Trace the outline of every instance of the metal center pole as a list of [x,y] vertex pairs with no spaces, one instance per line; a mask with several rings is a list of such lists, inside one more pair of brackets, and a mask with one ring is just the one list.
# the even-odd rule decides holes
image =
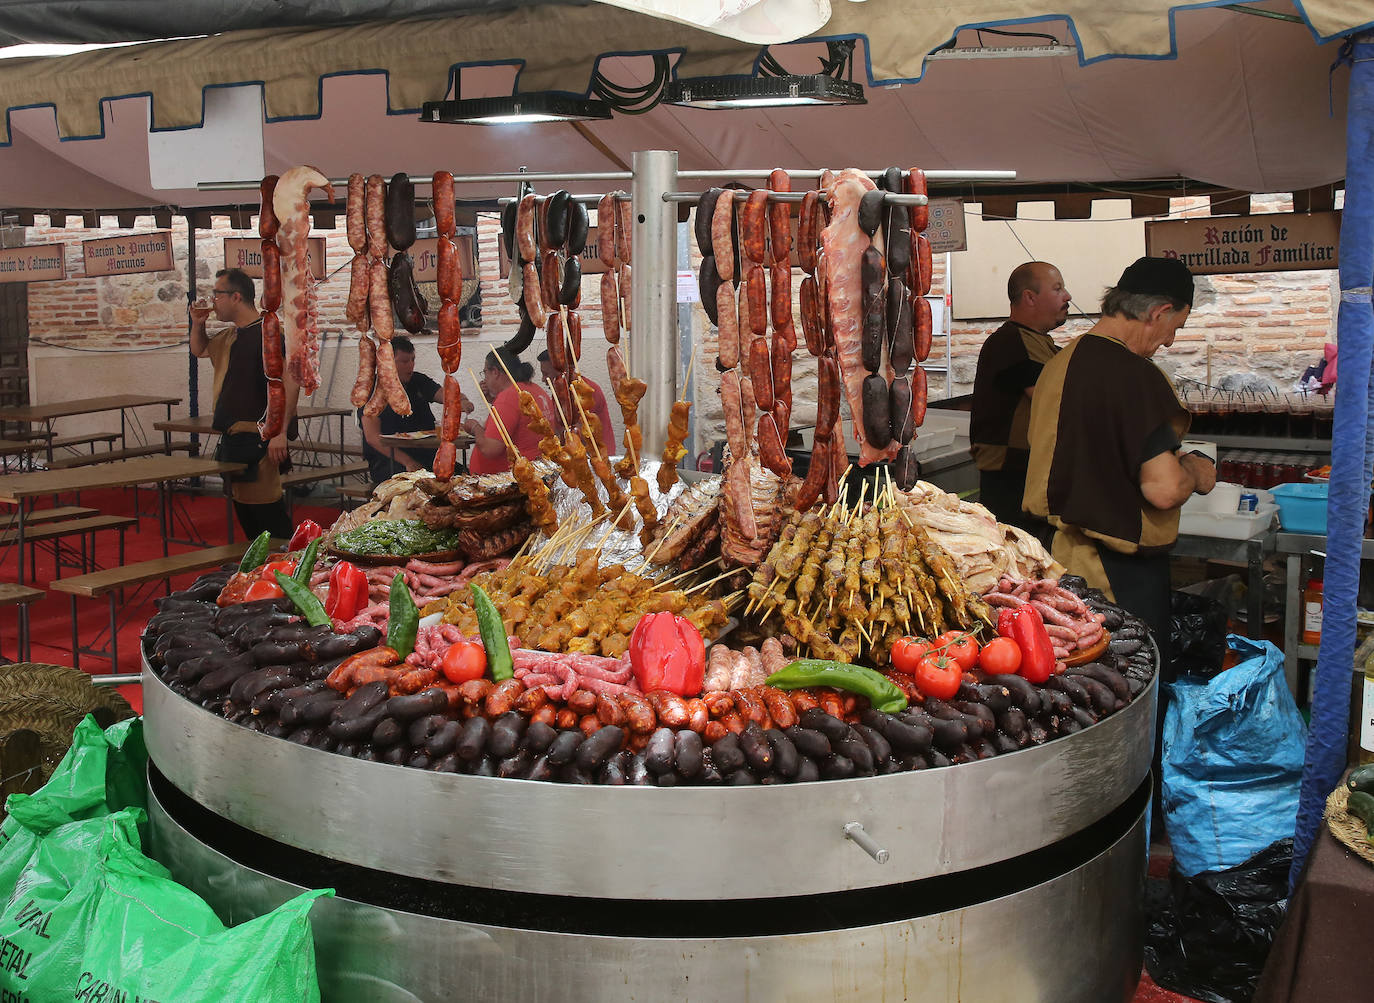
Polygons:
[[643,151],[632,154],[633,251],[630,347],[631,372],[649,384],[642,403],[643,459],[660,456],[666,437],[666,418],[676,397],[676,375],[678,371],[676,293],[676,206],[663,200],[663,194],[677,190],[677,151]]

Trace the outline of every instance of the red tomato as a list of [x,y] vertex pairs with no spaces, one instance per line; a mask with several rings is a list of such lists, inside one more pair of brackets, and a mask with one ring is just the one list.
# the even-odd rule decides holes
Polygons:
[[475,642],[459,641],[450,646],[443,656],[440,667],[443,674],[450,683],[458,684],[483,677],[487,670],[487,660],[484,648]]
[[894,668],[898,671],[913,676],[922,659],[927,655],[930,649],[930,644],[915,637],[906,636],[898,639],[893,645],[891,652],[891,660]]
[[916,685],[924,695],[944,700],[952,698],[958,690],[962,677],[962,670],[958,663],[942,655],[929,655],[921,661],[914,674]]
[[1022,657],[1021,650],[1013,639],[1006,637],[998,637],[983,645],[979,657],[978,665],[987,673],[994,675],[1004,675],[1016,673],[1020,666]]
[[244,602],[251,602],[263,599],[279,598],[285,594],[275,580],[267,579],[260,579],[252,584],[248,589],[244,597]]
[[961,671],[969,671],[978,663],[979,644],[971,635],[961,631],[948,631],[938,637],[938,647],[945,656],[957,663]]

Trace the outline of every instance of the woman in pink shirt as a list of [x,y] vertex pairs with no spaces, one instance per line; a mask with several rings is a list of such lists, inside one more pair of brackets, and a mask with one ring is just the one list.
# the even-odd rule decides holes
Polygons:
[[[529,381],[533,374],[533,366],[499,350],[487,353],[480,388],[494,413],[498,415],[518,451],[527,458],[538,459],[541,455],[538,447],[539,437],[519,408],[518,390],[524,390],[532,394],[545,418],[552,424],[553,408],[546,391]],[[475,439],[470,457],[469,470],[476,474],[492,473],[511,470],[511,463],[495,419],[490,413],[485,424],[471,418],[463,426]],[[512,383],[507,371],[517,379],[518,385]]]

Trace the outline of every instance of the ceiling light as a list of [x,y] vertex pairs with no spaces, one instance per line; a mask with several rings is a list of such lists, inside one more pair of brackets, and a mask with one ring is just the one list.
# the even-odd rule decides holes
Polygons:
[[863,86],[824,74],[744,77],[706,77],[677,80],[668,84],[663,99],[665,103],[695,108],[716,109],[818,105],[866,104]]
[[492,125],[589,120],[607,120],[612,118],[611,108],[602,101],[589,100],[552,92],[531,92],[502,97],[493,97],[427,102],[422,105],[421,122]]

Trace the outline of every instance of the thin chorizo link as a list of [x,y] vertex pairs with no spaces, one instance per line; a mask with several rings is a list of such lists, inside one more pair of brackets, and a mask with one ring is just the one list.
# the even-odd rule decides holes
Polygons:
[[[783,332],[775,329],[772,336],[771,355],[771,364],[773,383],[773,395],[776,401],[783,401],[790,411],[792,404],[791,377],[792,367],[791,349]],[[785,426],[780,430],[785,434]]]
[[271,309],[263,313],[261,342],[263,370],[266,377],[273,380],[280,380],[282,376],[284,357],[284,348],[283,333],[278,316]]
[[764,466],[780,477],[790,477],[792,465],[784,450],[783,442],[772,413],[765,412],[759,416],[757,431],[759,457]]
[[569,308],[566,312],[566,331],[568,340],[571,344],[574,363],[580,362],[582,339],[582,327],[579,313],[575,310]]
[[375,379],[376,365],[376,346],[368,336],[365,334],[360,336],[358,344],[359,362],[357,376],[350,395],[350,401],[356,408],[366,405],[371,394]]
[[610,269],[603,273],[600,280],[600,296],[603,330],[607,341],[613,345],[619,344],[620,338],[620,327],[618,293],[615,269]]
[[922,296],[917,296],[915,300],[915,357],[918,362],[923,362],[930,355],[933,339],[933,320],[931,307],[929,301]]
[[617,270],[617,281],[619,289],[621,305],[620,310],[623,327],[628,331],[632,329],[632,283],[631,266],[627,264],[620,264]]
[[386,180],[379,174],[374,174],[367,177],[365,192],[365,217],[368,240],[367,248],[370,257],[377,258],[386,256],[388,246],[385,225]]
[[461,333],[460,308],[456,302],[446,301],[441,306],[438,318],[438,334],[437,351],[440,357],[442,370],[447,374],[456,373],[461,363]]
[[[790,268],[791,238],[791,230],[789,204],[781,201],[770,202],[768,212],[770,235],[770,250],[772,261],[776,264],[786,264]],[[768,186],[772,192],[791,192],[790,178],[785,170],[776,167],[770,174]]]
[[365,254],[359,253],[354,255],[351,265],[349,291],[346,306],[346,318],[357,326],[360,331],[365,331],[369,328],[368,299],[370,288],[370,277],[368,259]]
[[264,310],[275,311],[280,308],[282,300],[282,278],[280,258],[280,251],[274,240],[264,238],[261,242],[261,251],[263,262],[263,281],[262,306]]
[[375,257],[371,262],[370,273],[369,306],[373,329],[383,344],[389,343],[394,333],[393,311],[389,291],[388,275],[385,260]]
[[453,240],[441,236],[437,242],[437,288],[441,300],[457,302],[461,299],[462,273],[457,245]]
[[739,225],[741,248],[747,261],[757,264],[766,264],[768,227],[767,213],[768,207],[768,192],[763,188],[750,193],[741,209]]
[[808,352],[812,355],[818,357],[824,353],[824,339],[821,327],[821,319],[820,306],[816,280],[813,276],[807,275],[802,280],[799,292],[799,304],[803,334]]
[[754,401],[761,411],[771,411],[775,400],[773,380],[771,369],[771,352],[768,338],[756,337],[751,340],[749,348],[749,372],[753,390]]
[[540,278],[535,264],[531,261],[527,261],[523,266],[523,299],[527,311],[536,325],[542,325],[546,319],[546,310],[543,302]]
[[733,288],[729,283],[722,283],[716,290],[716,300],[718,327],[718,364],[725,369],[732,369],[740,363],[740,343],[737,313]]
[[761,337],[767,331],[768,319],[768,302],[764,267],[757,264],[749,264],[745,276],[745,288],[747,292],[749,309],[749,333]]
[[274,239],[279,229],[279,221],[272,204],[276,185],[279,179],[277,175],[267,175],[260,184],[261,204],[259,216],[259,234],[262,239]]
[[387,405],[400,416],[408,416],[411,412],[411,405],[398,374],[391,342],[385,341],[378,348],[378,383],[386,397]]
[[561,314],[556,312],[549,314],[546,325],[546,347],[550,357],[550,361],[554,368],[561,373],[568,369],[566,345]]
[[732,223],[734,199],[732,191],[726,190],[717,201],[712,217],[711,226],[712,249],[715,259],[717,273],[724,282],[731,282],[735,275],[735,255],[732,237]]
[[597,211],[597,247],[599,260],[609,270],[613,270],[616,264],[615,226],[616,220],[615,198],[614,193],[608,193],[599,200]]
[[534,214],[536,197],[532,192],[523,196],[518,205],[516,220],[516,243],[521,263],[529,263],[537,260],[537,248],[534,229]]
[[432,196],[438,233],[441,238],[451,239],[456,231],[456,213],[453,176],[450,172],[441,170],[433,174],[432,183]]
[[554,310],[558,309],[560,284],[562,275],[562,264],[558,250],[549,249],[542,252],[539,269],[540,281],[540,296],[547,309]]
[[819,235],[817,224],[820,192],[812,190],[805,193],[799,212],[799,225],[797,249],[800,267],[809,275],[814,275],[817,266],[816,251]]
[[629,265],[633,258],[632,254],[633,224],[634,216],[631,202],[629,198],[617,198],[615,203],[617,208],[617,235],[619,242],[617,257],[618,264]]
[[366,190],[366,177],[360,173],[352,173],[348,179],[346,203],[346,232],[349,245],[355,253],[363,255],[366,251],[368,242],[365,212]]
[[[913,167],[906,174],[904,187],[907,194],[928,195],[926,178],[923,171]],[[929,216],[929,205],[911,205],[909,209],[910,226],[913,232],[921,232],[927,228]]]
[[283,385],[280,379],[268,379],[267,384],[267,404],[263,419],[259,425],[260,437],[264,440],[270,440],[282,432],[284,423],[285,397]]
[[[793,330],[792,306],[791,267],[785,260],[775,262],[770,268],[771,287],[769,305],[771,323],[774,329]],[[791,347],[795,349],[795,333],[792,333],[793,342]]]
[[919,291],[922,296],[929,295],[933,280],[933,257],[931,245],[925,235],[921,232],[917,239],[917,258],[919,263],[920,279]]

